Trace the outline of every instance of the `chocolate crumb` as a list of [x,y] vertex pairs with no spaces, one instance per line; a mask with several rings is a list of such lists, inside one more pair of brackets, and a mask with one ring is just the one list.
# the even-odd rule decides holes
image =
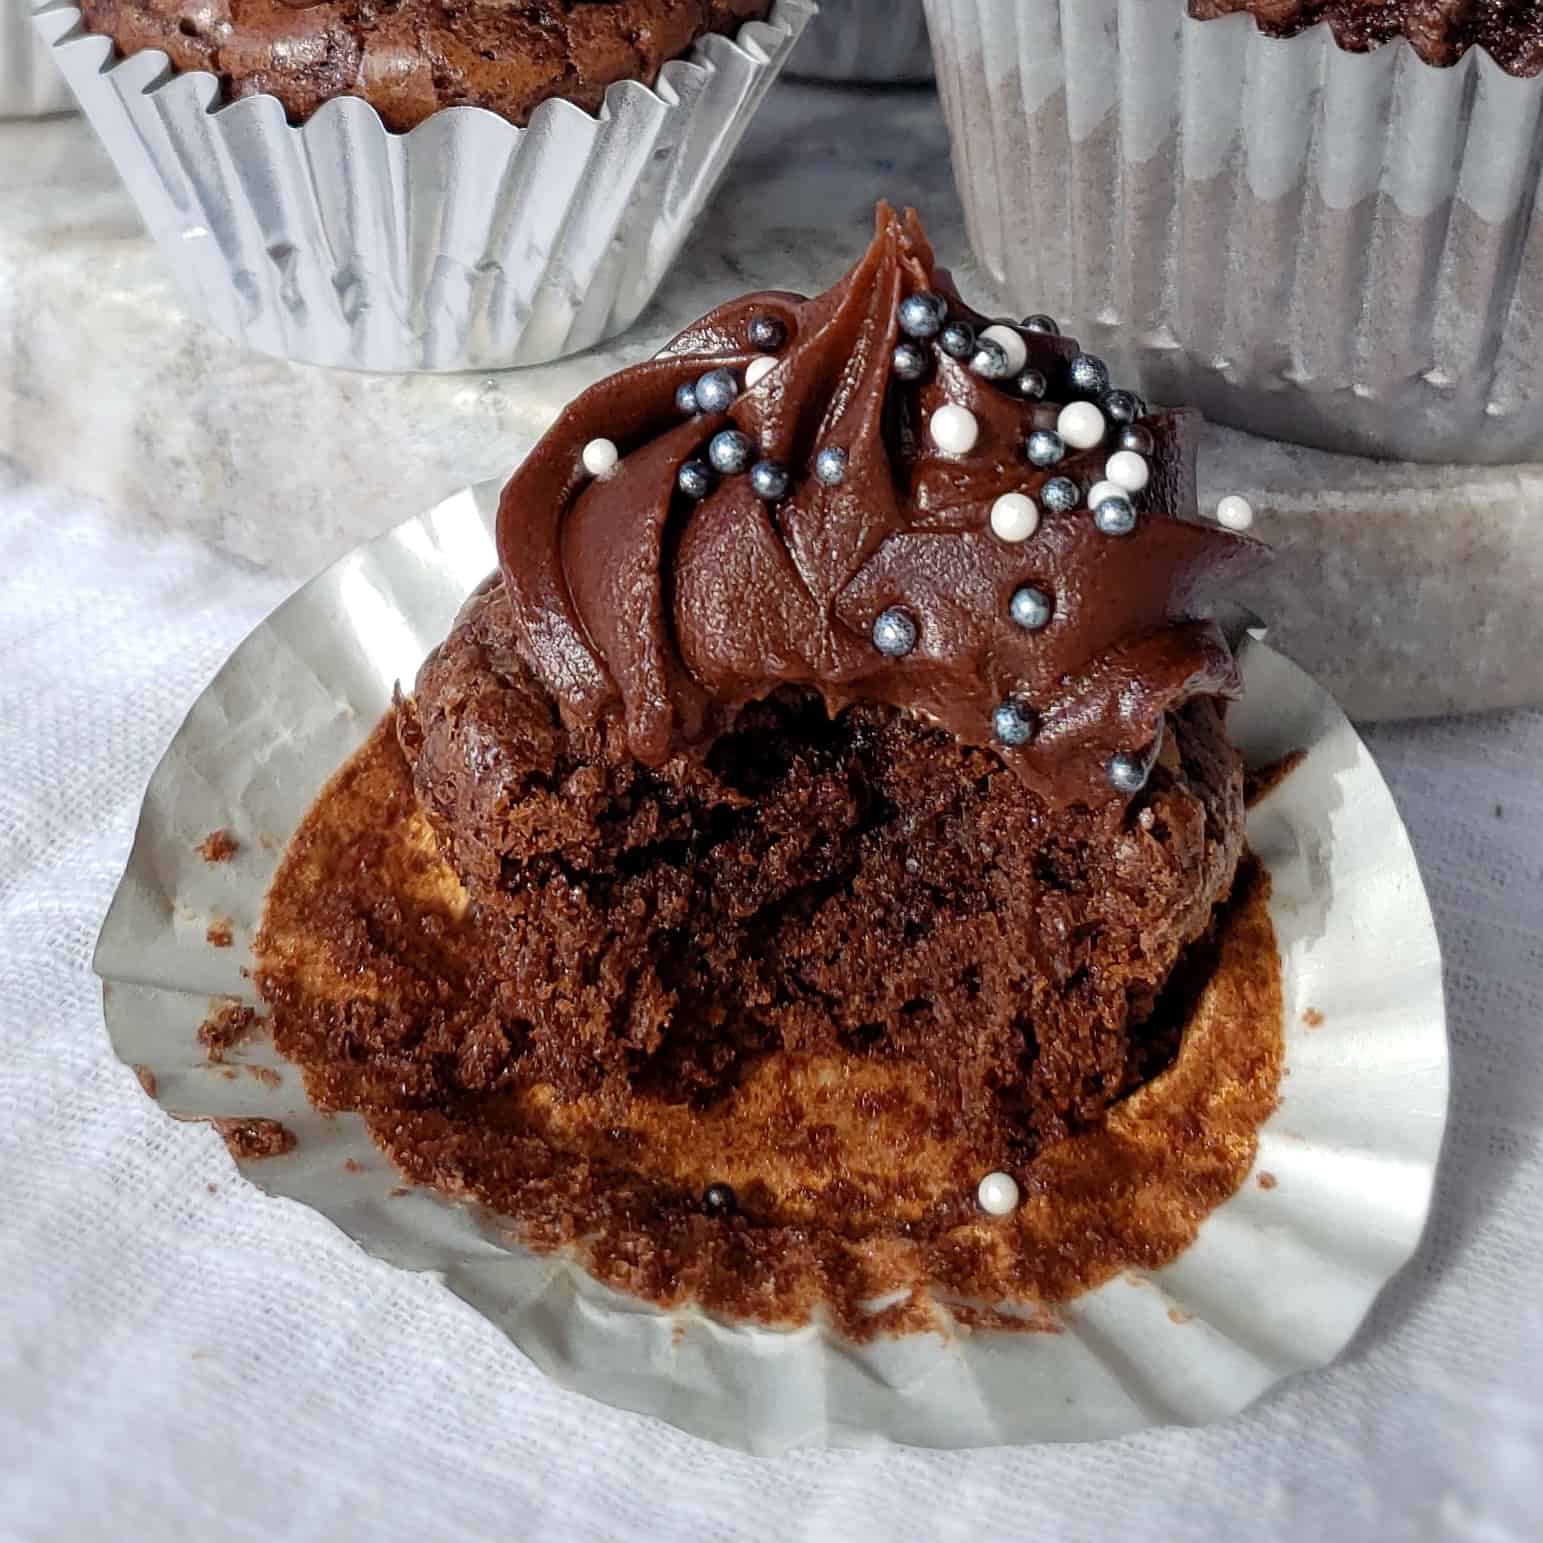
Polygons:
[[227,862],[240,850],[240,844],[236,837],[227,829],[221,828],[209,834],[197,849],[205,861],[211,864]]
[[226,1001],[210,1014],[200,1026],[197,1036],[198,1042],[204,1049],[209,1063],[223,1062],[226,1054],[252,1031],[259,1021],[259,1016],[253,1008],[234,1001]]
[[1244,797],[1246,807],[1252,808],[1276,789],[1306,759],[1306,751],[1298,748],[1269,765],[1248,771],[1245,775]]
[[255,1065],[249,1065],[246,1069],[249,1076],[271,1090],[277,1087],[282,1083],[282,1076],[278,1071],[270,1067]]
[[294,1134],[279,1121],[265,1118],[247,1118],[243,1119],[215,1119],[210,1122],[225,1141],[233,1157],[241,1160],[256,1161],[283,1155],[294,1149],[296,1142]]
[[212,946],[218,948],[230,948],[233,943],[233,922],[227,918],[221,918],[210,923],[206,931],[206,941]]
[[345,1170],[351,1174],[356,1174],[363,1171],[362,1165],[355,1159],[350,1158],[345,1160],[343,1166]]
[[149,1067],[142,1065],[134,1065],[133,1070],[144,1092],[153,1099],[156,1095],[158,1083],[155,1074]]
[[1308,1030],[1315,1030],[1323,1025],[1325,1021],[1325,1015],[1316,1008],[1309,1007],[1301,1014],[1301,1021]]
[[1276,1188],[1278,1183],[1277,1177],[1267,1171],[1262,1171],[1258,1176],[1257,1182],[1260,1189],[1268,1191]]

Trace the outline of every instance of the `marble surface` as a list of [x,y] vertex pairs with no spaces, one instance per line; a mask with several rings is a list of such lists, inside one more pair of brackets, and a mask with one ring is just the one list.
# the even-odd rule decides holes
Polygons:
[[[471,482],[507,472],[571,396],[601,374],[645,356],[678,326],[734,293],[765,286],[817,289],[837,277],[865,242],[876,197],[917,204],[968,294],[990,299],[971,271],[938,102],[928,88],[873,91],[781,83],[762,110],[705,220],[639,328],[619,342],[556,364],[517,372],[443,377],[355,375],[288,365],[245,353],[183,316],[166,272],[86,124],[74,119],[0,124],[0,455],[38,476],[98,497],[130,523],[179,529],[263,568],[300,580],[344,550]],[[1452,469],[1388,465],[1304,451],[1217,429],[1208,436],[1200,468],[1206,500],[1242,490],[1262,512],[1258,532],[1277,546],[1281,558],[1246,598],[1271,622],[1272,637],[1362,717],[1400,716],[1543,701],[1543,654],[1534,598],[1543,584],[1543,467]]]

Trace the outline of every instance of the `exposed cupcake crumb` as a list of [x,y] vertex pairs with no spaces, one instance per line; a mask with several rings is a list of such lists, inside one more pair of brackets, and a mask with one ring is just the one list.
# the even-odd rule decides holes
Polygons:
[[1194,1314],[1175,1305],[1168,1310],[1168,1317],[1173,1324],[1182,1326],[1193,1321]]
[[1298,749],[1265,766],[1245,773],[1244,794],[1246,807],[1251,808],[1275,791],[1303,761],[1306,755],[1304,750]]
[[246,1069],[249,1076],[269,1089],[278,1087],[282,1081],[282,1075],[276,1070],[269,1067],[257,1065],[249,1065]]
[[1325,1021],[1325,1015],[1316,1008],[1309,1007],[1301,1014],[1301,1021],[1308,1030],[1315,1030],[1321,1027]]
[[221,828],[209,834],[197,849],[206,862],[213,864],[227,862],[240,850],[240,842],[228,829]]
[[295,1134],[279,1121],[266,1118],[247,1118],[243,1119],[216,1119],[210,1122],[222,1137],[231,1153],[237,1159],[250,1161],[261,1160],[283,1155],[294,1149],[296,1142]]
[[1262,1171],[1258,1176],[1257,1182],[1260,1189],[1266,1191],[1276,1189],[1278,1182],[1277,1177],[1267,1171]]
[[356,1174],[363,1171],[362,1165],[354,1159],[350,1158],[345,1160],[343,1166],[345,1170],[351,1174]]
[[206,931],[206,940],[211,946],[222,949],[231,947],[233,943],[233,923],[227,917],[211,922]]
[[228,1001],[221,1005],[201,1024],[197,1034],[198,1043],[204,1048],[207,1059],[212,1063],[222,1062],[228,1052],[247,1036],[260,1021],[257,1013],[253,1008],[234,1001]]
[[155,1074],[149,1067],[142,1065],[135,1065],[133,1070],[144,1092],[153,1099],[156,1095],[158,1083]]

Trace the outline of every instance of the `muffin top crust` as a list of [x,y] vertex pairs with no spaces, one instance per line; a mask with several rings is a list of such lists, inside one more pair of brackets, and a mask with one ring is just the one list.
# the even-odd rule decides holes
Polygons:
[[373,104],[390,130],[408,131],[443,107],[478,105],[522,126],[541,103],[557,97],[591,113],[600,107],[608,86],[630,79],[652,85],[665,61],[679,57],[707,32],[729,32],[769,12],[772,0],[430,0],[80,0],[87,28],[110,37],[125,56],[143,49],[162,49],[178,70],[202,70],[218,75],[227,101],[262,93],[278,97],[291,121],[300,124],[335,96],[358,96]]

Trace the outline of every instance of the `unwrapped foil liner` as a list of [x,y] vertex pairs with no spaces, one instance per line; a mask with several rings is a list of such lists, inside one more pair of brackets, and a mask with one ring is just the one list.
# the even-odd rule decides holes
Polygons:
[[[1289,1373],[1326,1364],[1346,1344],[1378,1292],[1417,1247],[1427,1213],[1447,1106],[1447,1050],[1438,946],[1414,858],[1387,788],[1343,714],[1307,676],[1259,643],[1241,656],[1248,693],[1230,723],[1252,765],[1304,748],[1307,759],[1249,813],[1248,838],[1272,876],[1272,915],[1282,953],[1287,1071],[1281,1107],[1261,1131],[1256,1169],[1277,1179],[1267,1191],[1251,1178],[1204,1223],[1196,1243],[1165,1270],[1125,1273],[1057,1310],[1061,1332],[937,1332],[849,1345],[818,1324],[782,1331],[718,1321],[697,1310],[664,1311],[604,1288],[571,1262],[510,1247],[505,1225],[425,1188],[407,1192],[356,1116],[322,1117],[265,1037],[238,1056],[284,1074],[277,1087],[209,1065],[195,1038],[214,996],[256,1001],[242,969],[281,850],[328,777],[357,749],[496,560],[491,531],[500,488],[494,483],[460,495],[348,555],[285,603],[241,645],[194,707],[152,779],[127,868],[95,951],[110,1035],[120,1058],[153,1074],[156,1099],[177,1118],[270,1117],[298,1136],[291,1154],[240,1165],[254,1184],[314,1207],[376,1257],[439,1276],[559,1383],[733,1447],[772,1454],[800,1444],[969,1446],[1107,1437],[1160,1423],[1202,1423],[1234,1413]],[[208,864],[195,849],[207,833],[224,827],[241,842],[232,861]],[[232,918],[237,948],[211,949],[204,934],[211,916]]]
[[1325,24],[1286,41],[1261,35],[1248,14],[1194,22],[1180,0],[926,0],[957,177],[976,254],[1019,309],[1049,312],[1154,398],[1197,405],[1214,419],[1275,437],[1346,451],[1426,461],[1510,462],[1543,454],[1543,375],[1537,364],[1543,313],[1543,223],[1532,219],[1540,184],[1539,139],[1543,79],[1511,78],[1478,49],[1450,69],[1427,66],[1402,38],[1363,55],[1339,50]]
[[0,0],[0,119],[41,116],[74,110],[75,98],[49,55],[48,45],[34,34],[30,14],[34,0]]
[[812,80],[877,84],[902,84],[932,81],[934,71],[922,0],[822,0],[820,13],[811,24],[788,66],[789,74]]
[[388,132],[372,106],[352,96],[328,101],[301,127],[290,126],[278,99],[262,94],[221,106],[219,81],[208,72],[174,72],[163,52],[148,49],[122,59],[108,39],[85,32],[76,7],[54,1],[35,20],[168,262],[189,308],[229,338],[261,352],[302,362],[377,371],[454,371],[534,364],[577,352],[627,329],[647,305],[717,183],[752,116],[816,8],[811,0],[776,0],[767,20],[699,39],[688,58],[665,63],[655,88],[628,81],[611,86],[597,115],[557,99],[542,104],[523,129],[480,107],[447,107],[404,136]]

